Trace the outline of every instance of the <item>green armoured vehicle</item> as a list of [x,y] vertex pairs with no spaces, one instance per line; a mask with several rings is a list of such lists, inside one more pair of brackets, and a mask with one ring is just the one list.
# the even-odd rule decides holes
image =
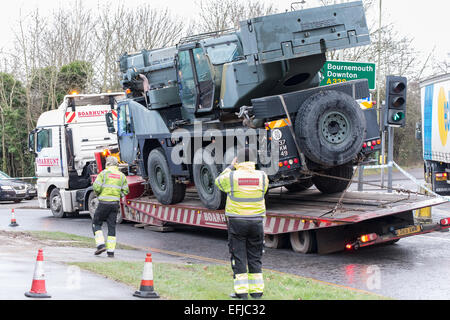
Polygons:
[[[362,110],[357,100],[369,97],[368,80],[358,80],[320,87],[320,71],[326,59],[326,51],[350,48],[369,44],[370,40],[362,1],[269,15],[240,22],[240,30],[228,30],[185,37],[174,47],[123,54],[120,58],[121,82],[128,98],[118,103],[118,137],[121,159],[138,169],[137,173],[147,179],[158,201],[164,204],[173,204],[184,200],[186,185],[194,184],[204,205],[212,210],[224,208],[225,196],[214,185],[214,179],[236,155],[242,158],[244,148],[248,148],[250,159],[269,174],[270,187],[284,186],[290,190],[306,189],[314,184],[322,193],[333,193],[345,190],[353,173],[353,166],[381,147],[376,142],[380,135],[375,109]],[[106,118],[111,126],[112,117]]]

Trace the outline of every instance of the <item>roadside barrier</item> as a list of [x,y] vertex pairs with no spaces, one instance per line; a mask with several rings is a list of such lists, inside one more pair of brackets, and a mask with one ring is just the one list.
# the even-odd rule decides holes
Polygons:
[[39,248],[36,262],[33,279],[32,283],[32,287],[30,291],[25,293],[25,297],[36,298],[52,298],[46,291],[45,282],[45,278],[43,264],[44,259],[43,254],[43,250]]
[[16,222],[16,221],[14,209],[12,209],[11,212],[11,221],[9,225],[11,227],[16,227],[20,225]]
[[134,296],[144,298],[159,298],[159,296],[154,290],[153,283],[153,279],[152,260],[151,253],[147,253],[144,265],[143,274],[141,282],[139,291],[137,291],[132,295]]

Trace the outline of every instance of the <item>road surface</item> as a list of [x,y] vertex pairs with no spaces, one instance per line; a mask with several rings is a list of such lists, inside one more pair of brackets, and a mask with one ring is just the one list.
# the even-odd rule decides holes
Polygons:
[[[397,244],[367,247],[354,252],[343,252],[326,255],[311,254],[305,255],[295,253],[289,249],[266,249],[263,260],[264,268],[298,275],[340,285],[372,292],[396,299],[450,299],[450,240],[450,232],[420,235],[402,239]],[[133,223],[119,224],[117,233],[119,242],[147,249],[151,248],[181,255],[193,255],[225,262],[229,261],[226,231],[189,227],[180,227],[173,232],[161,233],[135,228]],[[53,218],[49,210],[31,209],[37,206],[37,201],[33,200],[17,204],[0,203],[0,229],[8,229],[11,208],[15,207],[16,217],[20,226],[17,230],[37,230],[60,231],[86,236],[92,236],[91,221],[88,214],[62,219]],[[450,202],[433,208],[433,219],[438,220],[443,217],[450,217]],[[414,186],[409,180],[403,179],[399,173],[395,173],[394,185],[412,189]],[[422,174],[420,170],[410,171],[419,178]],[[369,176],[373,183],[380,176]],[[353,184],[352,189],[357,187]]]

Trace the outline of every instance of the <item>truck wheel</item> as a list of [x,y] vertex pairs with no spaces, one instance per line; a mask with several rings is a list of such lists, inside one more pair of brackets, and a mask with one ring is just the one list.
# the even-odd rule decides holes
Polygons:
[[58,218],[62,218],[66,216],[66,214],[63,210],[62,198],[58,189],[56,188],[55,188],[51,191],[50,196],[50,208],[52,213],[54,217]]
[[120,205],[119,207],[116,219],[116,224],[121,224],[123,222],[122,211],[121,212]]
[[325,194],[329,194],[341,192],[345,190],[350,182],[353,175],[353,167],[351,164],[347,164],[341,166],[330,168],[322,172],[326,175],[348,179],[347,180],[335,179],[328,177],[318,176],[320,175],[313,176],[312,180],[314,184],[318,190]]
[[185,184],[177,183],[174,178],[170,173],[168,163],[163,151],[160,147],[151,151],[148,158],[148,169],[149,183],[152,191],[160,203],[167,205],[178,203],[184,200],[186,188]]
[[98,206],[98,199],[93,191],[89,194],[88,201],[88,207],[89,213],[91,217],[92,220],[94,217],[95,212]]
[[208,209],[217,210],[224,209],[227,195],[218,188],[215,184],[215,180],[219,175],[221,171],[219,166],[215,163],[213,155],[206,149],[199,149],[194,153],[193,172],[193,178],[199,197],[202,202]]
[[278,249],[282,248],[285,246],[286,242],[286,235],[284,234],[276,234],[272,235],[266,234],[264,240],[265,247],[269,248]]
[[[89,194],[88,201],[88,207],[89,213],[92,220],[94,218],[95,212],[98,206],[98,199],[94,192],[92,192]],[[120,208],[119,209],[116,220],[116,224],[121,224],[123,221]]]
[[311,96],[299,107],[295,121],[295,131],[300,148],[308,159],[318,164],[329,167],[345,164],[353,160],[361,150],[366,134],[366,122],[364,114],[357,102],[350,96],[341,92],[335,91],[323,91]]
[[312,178],[306,178],[308,179],[303,179],[295,183],[288,185],[283,186],[289,191],[292,192],[297,192],[304,191],[308,189],[313,185]]
[[307,253],[311,253],[315,250],[316,246],[316,240],[314,232],[310,230],[306,230],[308,231],[302,231],[290,233],[290,241],[292,248],[295,252],[307,254]]

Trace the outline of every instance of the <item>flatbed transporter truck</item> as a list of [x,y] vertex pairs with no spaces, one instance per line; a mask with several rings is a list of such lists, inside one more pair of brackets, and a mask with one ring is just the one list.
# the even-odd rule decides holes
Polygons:
[[[241,22],[240,31],[218,32],[183,38],[177,46],[124,55],[120,58],[121,82],[128,95],[118,106],[118,140],[121,159],[136,166],[138,175],[127,178],[148,180],[153,196],[128,197],[120,204],[123,219],[149,225],[164,232],[168,226],[181,224],[226,230],[226,220],[223,208],[224,195],[214,189],[213,180],[224,166],[190,163],[175,164],[170,154],[178,146],[194,145],[193,159],[198,151],[203,152],[216,136],[195,148],[195,141],[172,136],[178,128],[195,134],[195,124],[204,125],[202,130],[213,129],[226,134],[227,129],[246,128],[264,128],[266,132],[259,135],[271,142],[281,140],[275,165],[279,169],[276,174],[269,174],[270,184],[265,222],[266,246],[274,248],[282,247],[288,237],[294,251],[325,253],[396,241],[403,237],[448,229],[450,220],[443,219],[437,223],[417,224],[414,220],[413,210],[440,204],[447,200],[408,193],[391,194],[370,192],[345,192],[353,174],[353,167],[379,148],[379,133],[375,110],[361,110],[355,101],[369,96],[367,81],[360,80],[317,88],[326,51],[364,45],[370,42],[361,1],[255,18]],[[228,149],[224,148],[224,164],[229,163]],[[133,183],[130,189],[141,189],[143,184]],[[262,154],[259,149],[256,162],[265,169],[259,161]],[[295,191],[310,188],[313,183],[318,190]],[[281,186],[290,189],[289,193],[279,191]],[[324,109],[312,108],[321,104],[328,106]],[[308,175],[308,170],[315,171],[319,175]]]
[[117,101],[124,98],[124,93],[83,94],[73,94],[65,96],[63,101],[58,109],[45,112],[39,116],[36,127],[29,135],[29,151],[35,153],[35,173],[37,180],[38,199],[40,208],[49,208],[55,217],[62,217],[69,213],[77,213],[81,211],[93,211],[96,203],[96,197],[93,198],[91,176],[97,173],[96,163],[94,155],[97,151],[117,149],[117,136],[109,132],[105,122],[105,113],[110,112],[116,117]]

